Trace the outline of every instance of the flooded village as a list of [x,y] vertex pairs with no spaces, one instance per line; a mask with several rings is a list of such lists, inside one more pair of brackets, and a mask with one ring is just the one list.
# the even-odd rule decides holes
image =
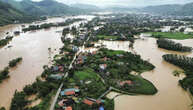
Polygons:
[[[193,92],[192,77],[192,64],[193,31],[192,22],[182,17],[168,17],[154,16],[147,14],[136,14],[110,13],[108,14],[97,14],[77,16],[66,16],[49,18],[45,20],[28,24],[20,24],[4,26],[0,28],[0,67],[1,73],[6,73],[6,77],[0,77],[0,98],[4,99],[0,101],[0,107],[5,107],[6,110],[98,110],[154,110],[192,110],[192,96]],[[9,68],[11,61],[14,66]],[[3,70],[8,67],[7,73]]]

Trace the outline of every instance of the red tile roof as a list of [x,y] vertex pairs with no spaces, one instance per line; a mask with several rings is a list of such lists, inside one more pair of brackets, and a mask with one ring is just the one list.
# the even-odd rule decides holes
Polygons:
[[91,106],[94,102],[87,99],[84,99],[83,103],[84,103]]
[[120,82],[120,85],[123,86],[126,84],[131,85],[134,83],[130,80],[126,80],[128,81],[124,81]]
[[75,93],[75,91],[69,91],[64,93],[66,94],[64,95],[74,95]]
[[99,104],[102,102],[100,100],[96,100],[96,103]]
[[65,110],[72,110],[72,108],[73,107],[69,106],[68,107],[67,106]]

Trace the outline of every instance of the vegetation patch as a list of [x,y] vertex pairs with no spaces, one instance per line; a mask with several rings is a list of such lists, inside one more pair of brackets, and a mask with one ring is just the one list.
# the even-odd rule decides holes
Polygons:
[[164,39],[160,38],[162,39],[158,39],[157,42],[158,47],[161,48],[174,51],[185,52],[191,52],[192,51],[192,47],[184,46],[180,43],[175,43],[175,42],[171,40]]
[[1,107],[0,110],[7,110],[3,107]]
[[2,80],[6,79],[10,76],[8,75],[9,73],[9,68],[7,67],[5,68],[3,69],[5,70],[0,71],[0,82],[1,84]]
[[193,38],[193,35],[191,34],[185,34],[181,32],[147,32],[153,35],[152,36],[152,37],[159,38],[165,38],[172,39],[176,39],[180,40],[189,39]]
[[22,29],[22,31],[27,32],[27,31],[31,31],[43,29],[47,29],[53,27],[66,26],[71,24],[75,22],[77,22],[82,20],[84,19],[80,19],[76,18],[78,19],[69,19],[64,22],[56,23],[58,24],[52,23],[46,23],[39,25],[31,25],[27,28]]
[[22,58],[20,57],[15,59],[14,59],[9,62],[9,67],[15,67],[21,60],[22,62]]
[[7,45],[9,42],[10,41],[11,41],[13,37],[7,37],[4,39],[0,40],[0,47],[3,46]]
[[[179,81],[179,82],[183,89],[184,88],[186,90],[188,90],[193,96],[193,82],[192,84],[193,80],[193,58],[179,55],[169,54],[165,54],[167,55],[163,55],[163,59],[168,62],[177,66],[178,66],[183,69],[185,74],[186,74],[186,77],[183,79]],[[177,74],[178,76],[178,73]]]
[[113,36],[101,35],[97,35],[97,39],[98,38],[102,40],[115,40],[119,37],[117,36]]
[[97,73],[93,72],[95,71],[89,68],[88,68],[83,71],[79,71],[75,72],[74,77],[76,79],[83,80],[90,79],[94,79],[98,78]]
[[[96,75],[97,73],[104,82],[106,87],[106,88],[113,87],[119,89],[119,93],[121,91],[124,93],[128,93],[128,94],[132,93],[137,94],[144,94],[151,95],[157,93],[157,89],[156,88],[152,83],[145,79],[140,76],[135,76],[131,74],[129,74],[133,71],[135,71],[141,73],[146,71],[153,70],[155,67],[151,64],[148,62],[141,59],[139,55],[135,55],[129,52],[119,51],[110,50],[103,48],[102,48],[95,54],[91,55],[87,55],[86,54],[87,58],[84,63],[78,65],[76,69],[80,70],[84,69],[84,71],[79,72],[75,72],[74,76],[78,77],[82,80],[88,79],[92,77],[92,78],[98,79]],[[76,75],[79,73],[80,76]],[[98,87],[93,85],[93,86],[97,88]],[[90,68],[92,69],[92,71],[91,72]],[[93,71],[94,71],[95,74],[93,74]],[[87,72],[89,69],[90,71],[88,72]]]

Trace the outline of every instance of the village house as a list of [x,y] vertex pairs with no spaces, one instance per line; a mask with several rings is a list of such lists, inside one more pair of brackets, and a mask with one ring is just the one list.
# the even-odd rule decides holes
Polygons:
[[105,102],[102,100],[97,100],[90,98],[85,98],[83,101],[83,103],[88,105],[91,106],[95,103],[100,104]]
[[72,110],[72,108],[73,107],[69,106],[64,109],[66,110]]
[[124,39],[126,39],[126,36],[122,34],[121,33],[121,38]]
[[121,58],[125,55],[120,54],[117,54],[116,56]]
[[58,66],[53,66],[52,70],[53,68],[53,71],[58,71],[59,70]]
[[79,38],[82,40],[84,40],[86,36],[84,35],[86,34],[79,34]]
[[124,86],[126,83],[128,86],[132,86],[134,84],[133,81],[129,80],[125,80],[127,81],[123,81],[119,82],[120,87],[121,86]]
[[52,79],[58,80],[62,79],[64,75],[62,74],[52,74],[48,77]]
[[124,65],[124,62],[117,62],[118,65]]
[[105,107],[101,106],[100,105],[99,110],[104,110],[104,108]]
[[141,33],[139,37],[151,37],[152,35],[153,34],[145,33]]
[[105,61],[109,60],[109,58],[105,57],[100,60]]
[[77,60],[77,64],[81,64],[84,63],[84,62],[87,58],[87,56],[83,55],[79,55],[81,56],[78,56]]
[[76,46],[72,46],[73,53],[74,52],[76,52],[80,49]]
[[100,69],[100,70],[104,71],[107,67],[107,64],[101,64],[99,65]]
[[[70,98],[62,99],[61,101],[58,102],[58,104],[60,107],[64,108],[65,110],[67,110],[71,108],[71,110],[72,110],[72,107],[71,106],[72,104],[74,104],[74,100]],[[68,107],[69,107],[69,108]],[[67,108],[68,108],[68,109]]]
[[104,110],[104,107],[102,105],[104,102],[104,100],[97,100],[90,98],[85,98],[83,101],[84,104],[91,106],[96,103],[96,104],[100,105],[99,110]]
[[93,55],[97,54],[97,51],[93,51],[92,54]]
[[60,92],[61,96],[70,96],[78,94],[80,91],[79,89],[75,88],[69,88],[71,89],[66,89]]
[[191,28],[187,28],[184,30],[184,34],[186,34],[193,33],[193,29]]

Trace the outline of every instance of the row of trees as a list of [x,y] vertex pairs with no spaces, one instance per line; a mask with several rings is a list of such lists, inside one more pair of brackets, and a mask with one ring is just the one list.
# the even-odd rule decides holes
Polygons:
[[56,23],[46,23],[39,25],[31,25],[27,28],[22,29],[22,31],[26,32],[29,31],[38,30],[43,29],[47,29],[53,27],[66,26],[76,22],[79,21],[84,20],[79,18],[77,19],[69,19],[64,22],[60,22],[55,24]]
[[3,46],[7,45],[8,44],[10,40],[12,40],[13,37],[7,37],[4,39],[0,40],[0,47]]
[[9,62],[9,66],[5,67],[1,72],[0,70],[0,83],[5,79],[9,78],[9,69],[15,66],[17,66],[15,65],[23,59],[21,58],[16,58],[18,59],[14,59]]
[[192,69],[193,65],[193,58],[184,56],[183,55],[169,54],[165,54],[167,55],[163,55],[163,59],[166,60],[166,61],[178,66],[185,70],[192,71],[193,73],[193,67]]
[[9,77],[8,73],[9,75],[9,68],[7,67],[5,68],[3,69],[5,70],[0,71],[0,84],[2,81],[3,80]]
[[183,69],[184,69],[186,76],[185,78],[179,81],[180,85],[186,90],[189,90],[192,95],[193,95],[193,82],[192,84],[193,80],[193,58],[180,55],[168,54],[167,55],[163,55],[163,59],[168,62],[180,67]]
[[180,43],[177,43],[171,40],[165,39],[160,38],[160,39],[157,40],[157,44],[159,48],[163,48],[164,49],[176,51],[185,52],[191,52],[192,51],[192,47],[184,46]]
[[22,62],[22,57],[21,57],[14,59],[9,62],[9,67],[15,67],[21,60]]
[[[46,81],[42,81],[37,79],[38,80],[34,83],[30,85],[25,86],[22,92],[18,92],[16,91],[12,100],[10,110],[44,110],[48,108],[49,102],[51,98],[50,95],[54,91],[58,88],[59,84],[59,82]],[[43,100],[39,106],[35,106],[35,109],[34,107],[30,108],[26,108],[27,105],[30,104],[31,101],[27,100],[27,97],[33,94],[37,94],[37,98],[46,99],[44,100]]]

